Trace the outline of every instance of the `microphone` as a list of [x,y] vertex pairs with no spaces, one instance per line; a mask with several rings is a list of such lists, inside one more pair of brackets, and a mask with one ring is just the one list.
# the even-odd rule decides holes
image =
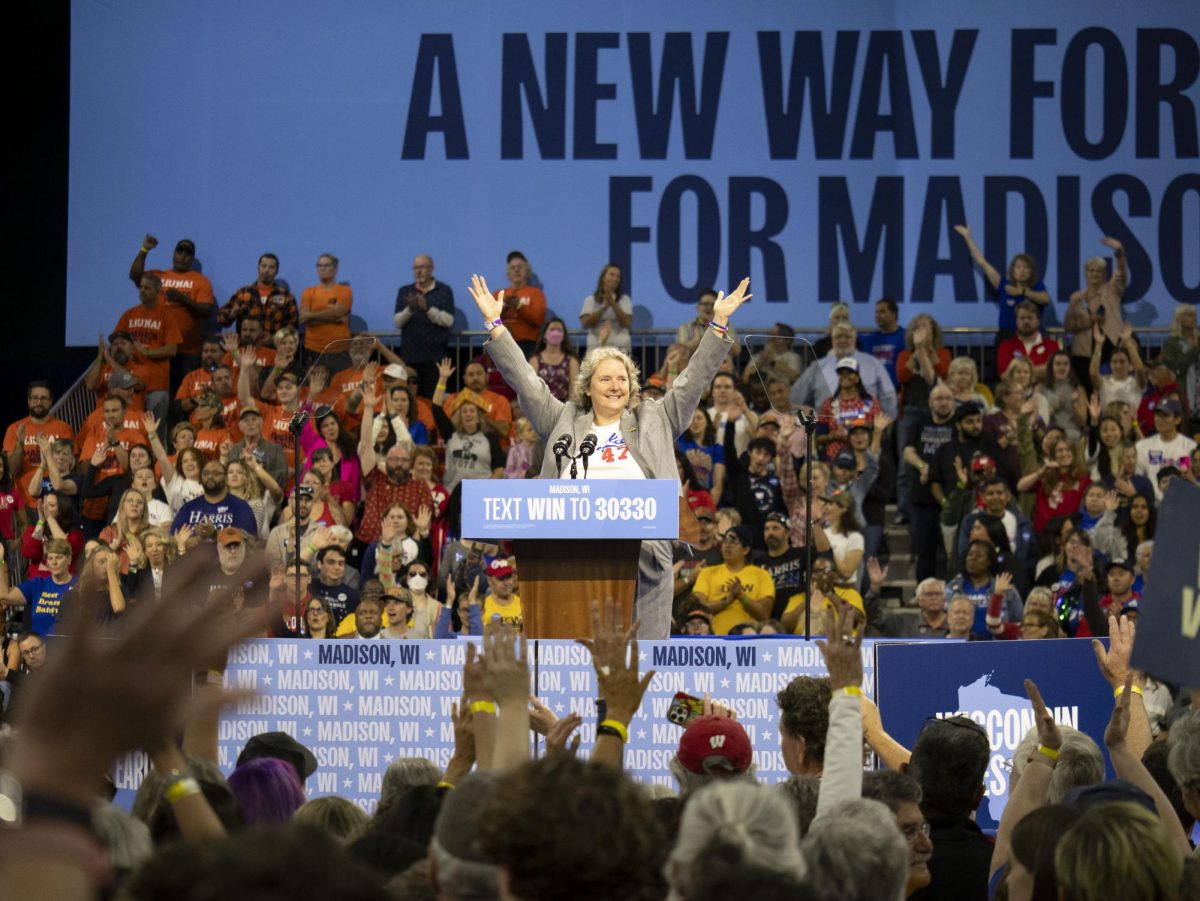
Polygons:
[[584,475],[586,479],[590,456],[596,451],[597,437],[594,433],[589,433],[581,442],[579,448],[579,455],[582,460]]
[[553,450],[556,460],[556,468],[561,473],[563,457],[569,455],[569,450],[573,440],[571,434],[565,433],[557,439],[553,446]]
[[288,431],[294,434],[299,434],[311,413],[306,408],[300,408],[295,411],[288,426]]

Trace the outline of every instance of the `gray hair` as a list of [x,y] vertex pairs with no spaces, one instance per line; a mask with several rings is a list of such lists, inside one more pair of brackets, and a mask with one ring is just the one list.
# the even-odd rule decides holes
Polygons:
[[[744,780],[721,780],[696,793],[685,807],[676,843],[665,867],[672,897],[685,897],[708,881],[713,867],[740,865],[764,870],[799,880],[805,876],[805,862],[800,852],[798,824],[792,807],[779,791]],[[713,854],[714,847],[726,848],[729,853]]]
[[949,610],[950,606],[959,601],[964,601],[974,607],[976,606],[974,601],[967,595],[960,592],[952,595],[946,603],[946,609]]
[[944,594],[946,584],[944,580],[934,577],[927,577],[919,582],[916,586],[914,592],[916,595],[920,595],[924,590],[932,585],[938,585],[940,591]]
[[99,802],[92,809],[92,828],[106,849],[109,862],[115,870],[133,870],[151,857],[155,849],[148,826],[142,821],[107,802]]
[[640,391],[640,369],[631,357],[619,348],[610,346],[595,347],[587,353],[580,366],[575,381],[575,392],[579,403],[586,412],[591,410],[591,401],[588,391],[596,370],[601,363],[611,359],[618,359],[624,364],[629,380],[629,394],[631,398]]
[[[1059,727],[1063,740],[1047,792],[1047,804],[1058,804],[1072,788],[1103,783],[1105,776],[1105,762],[1101,751],[1093,738],[1063,723]],[[1010,797],[1015,788],[1031,755],[1036,751],[1039,741],[1036,727],[1029,729],[1015,750],[1012,762],[1012,775],[1010,785]]]
[[345,798],[338,796],[325,796],[306,801],[294,814],[292,820],[293,824],[309,826],[322,832],[336,842],[344,845],[357,839],[368,827],[370,819],[362,808]]
[[801,836],[806,835],[815,816],[820,786],[820,778],[809,774],[793,775],[787,780],[774,786],[792,803],[796,813]]
[[905,773],[889,770],[868,771],[863,774],[862,796],[885,804],[894,814],[898,813],[900,804],[907,803],[920,804],[923,795],[920,785],[910,776]]
[[909,870],[909,852],[908,845],[891,811],[882,802],[859,798],[836,804],[816,818],[801,847],[808,867],[808,884],[815,898],[825,901],[898,901],[904,898]]
[[427,759],[418,757],[399,757],[388,766],[383,776],[379,802],[376,815],[380,814],[397,802],[399,798],[411,788],[426,785],[436,785],[442,776],[442,771]]
[[1176,719],[1170,728],[1168,739],[1168,769],[1181,788],[1196,786],[1200,787],[1200,709],[1193,709]]
[[756,765],[752,763],[743,774],[728,774],[721,772],[716,774],[696,773],[686,768],[675,754],[668,763],[669,771],[679,784],[678,796],[682,797],[690,795],[699,789],[714,782],[743,781],[754,781],[756,770]]
[[449,853],[435,835],[430,841],[429,850],[435,869],[438,892],[463,901],[489,901],[498,897],[499,887],[499,869],[494,865],[461,859]]

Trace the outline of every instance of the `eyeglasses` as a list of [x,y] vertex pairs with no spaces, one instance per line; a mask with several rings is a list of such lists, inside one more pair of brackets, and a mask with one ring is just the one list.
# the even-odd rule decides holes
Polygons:
[[911,844],[916,841],[919,836],[929,837],[931,833],[931,827],[928,822],[924,822],[919,825],[906,825],[902,830],[906,841]]

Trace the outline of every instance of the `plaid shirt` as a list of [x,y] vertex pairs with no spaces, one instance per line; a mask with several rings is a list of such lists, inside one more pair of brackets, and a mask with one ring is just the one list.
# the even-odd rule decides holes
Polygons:
[[256,283],[240,288],[231,298],[227,304],[217,311],[217,320],[222,325],[228,325],[235,320],[239,326],[244,319],[254,319],[260,321],[267,336],[273,336],[278,329],[287,326],[297,329],[299,325],[297,301],[290,290],[283,290],[281,286],[277,286],[284,298],[282,302],[276,303],[269,298],[265,303],[262,299]]

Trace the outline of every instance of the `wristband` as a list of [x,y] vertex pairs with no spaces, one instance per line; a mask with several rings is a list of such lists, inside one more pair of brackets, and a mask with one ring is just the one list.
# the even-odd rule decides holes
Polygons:
[[497,319],[489,322],[485,321],[485,325],[489,330],[493,328],[502,327],[503,323],[502,319],[498,318]]
[[142,254],[146,254],[150,252],[150,248],[146,247],[145,245],[141,245],[140,249]]
[[[1115,689],[1113,694],[1114,698],[1119,698],[1124,692],[1124,685],[1118,685]],[[1133,694],[1144,695],[1142,688],[1136,685],[1131,685],[1130,690]]]
[[597,726],[601,725],[607,718],[607,703],[605,698],[597,698],[595,705],[597,713]]
[[170,784],[165,790],[164,796],[170,805],[175,805],[182,799],[202,793],[197,779],[187,776],[178,779]]
[[446,383],[440,383],[440,382],[435,385],[435,390],[446,390],[448,386]]
[[1036,751],[1051,761],[1057,762],[1060,756],[1059,750],[1050,748],[1043,744],[1039,744]]
[[715,320],[711,320],[708,324],[708,326],[718,333],[722,335],[726,334],[728,330],[728,326],[722,326],[716,323]]
[[852,685],[839,689],[840,692],[848,696],[852,696],[861,698],[864,694],[860,686]]
[[495,702],[489,701],[473,701],[469,707],[469,712],[473,714],[478,713],[495,714],[497,709]]
[[445,789],[450,790],[456,788],[453,784],[445,780],[440,780],[435,787],[441,789]]
[[611,719],[604,719],[597,728],[597,735],[611,735],[617,737],[624,743],[628,743],[628,730],[626,725],[617,720]]

